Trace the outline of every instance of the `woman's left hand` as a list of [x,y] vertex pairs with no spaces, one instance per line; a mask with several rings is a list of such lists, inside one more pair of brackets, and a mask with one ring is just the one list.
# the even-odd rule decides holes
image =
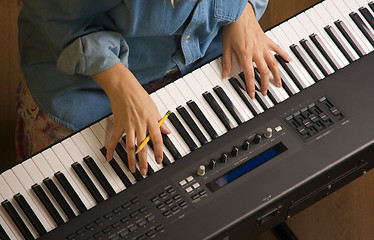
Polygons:
[[278,63],[273,55],[270,51],[271,50],[278,54],[287,61],[291,61],[290,57],[287,54],[281,47],[268,38],[261,28],[257,20],[251,4],[248,3],[238,21],[232,23],[225,26],[223,30],[223,77],[230,75],[232,67],[232,55],[235,53],[242,67],[246,81],[247,90],[251,98],[254,99],[255,95],[254,74],[254,70],[252,62],[255,62],[261,75],[261,91],[264,96],[266,95],[269,84],[269,76],[271,71],[274,77],[276,86],[281,87],[281,80],[278,67]]

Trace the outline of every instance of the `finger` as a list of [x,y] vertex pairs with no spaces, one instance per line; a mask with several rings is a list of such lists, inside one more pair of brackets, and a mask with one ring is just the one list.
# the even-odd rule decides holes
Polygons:
[[126,134],[126,147],[128,159],[128,164],[131,172],[134,173],[135,173],[136,169],[135,158],[135,134],[134,130],[128,130],[128,132]]
[[255,61],[258,69],[260,73],[261,77],[261,91],[264,97],[265,95],[266,97],[269,84],[269,76],[270,72],[268,67],[267,64],[264,59],[260,59],[260,60]]
[[155,123],[149,125],[149,132],[154,148],[154,155],[157,163],[159,164],[162,162],[163,156],[163,144],[160,127]]
[[170,134],[171,132],[171,131],[165,123],[163,123],[160,127],[161,132],[165,134]]
[[280,87],[282,86],[281,77],[279,71],[278,63],[273,55],[269,53],[267,59],[266,57],[266,62],[273,76],[275,81],[275,85],[278,87]]
[[275,52],[282,57],[285,61],[289,62],[292,61],[291,57],[277,44],[273,42],[272,41],[271,47],[270,49]]
[[121,126],[120,128],[118,124],[117,124],[114,129],[108,144],[107,149],[106,160],[109,161],[113,158],[113,156],[115,148],[119,141],[123,133],[123,130]]
[[222,68],[223,69],[222,76],[224,78],[228,77],[230,75],[232,68],[232,51],[230,47],[223,47],[222,64],[223,65]]
[[248,93],[253,100],[255,98],[255,94],[254,75],[254,69],[252,63],[252,59],[242,55],[244,54],[240,54],[239,56],[238,54],[239,60],[243,69],[246,84]]
[[[138,154],[139,166],[140,172],[143,176],[146,175],[148,166],[147,159],[147,143],[143,148]],[[147,135],[147,129],[141,122],[137,122],[136,127],[136,132],[137,146],[140,146],[142,142],[146,139]]]

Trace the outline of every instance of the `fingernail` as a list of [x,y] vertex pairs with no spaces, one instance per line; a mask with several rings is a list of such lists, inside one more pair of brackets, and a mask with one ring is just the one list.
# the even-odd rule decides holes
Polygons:
[[263,91],[262,94],[264,96],[268,95],[267,94],[267,91]]
[[144,175],[146,175],[147,171],[145,168],[142,168],[141,170],[141,174]]
[[135,173],[135,167],[134,166],[130,166],[130,171],[133,173]]
[[227,70],[223,70],[223,74],[222,72],[223,79],[224,78],[228,77],[228,71]]
[[277,84],[277,88],[278,86],[279,88],[283,86],[282,85],[281,82],[278,82]]
[[255,98],[255,93],[254,92],[250,92],[249,94],[252,100],[253,99]]
[[162,158],[157,158],[157,160],[156,160],[159,165],[162,161]]

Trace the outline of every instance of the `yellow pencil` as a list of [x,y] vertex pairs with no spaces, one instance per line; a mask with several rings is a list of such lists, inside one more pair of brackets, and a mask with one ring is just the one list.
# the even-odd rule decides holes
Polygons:
[[[146,138],[141,144],[138,148],[136,152],[134,153],[136,154],[140,152],[149,141],[150,140],[150,136],[148,135]],[[169,109],[168,111],[164,116],[159,122],[159,124],[158,122],[159,128],[168,117],[171,113],[171,112]]]

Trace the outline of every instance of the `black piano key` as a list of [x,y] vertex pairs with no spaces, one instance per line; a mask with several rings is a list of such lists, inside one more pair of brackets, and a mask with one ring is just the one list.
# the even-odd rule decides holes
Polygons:
[[373,1],[368,4],[373,11],[374,11],[374,1]]
[[307,71],[314,81],[316,81],[320,80],[317,75],[317,74],[314,69],[306,55],[302,52],[298,45],[293,44],[290,47],[291,50],[299,60],[303,66]]
[[187,103],[188,106],[200,122],[204,128],[208,133],[212,139],[214,139],[218,137],[218,135],[217,133],[208,120],[202,112],[198,106],[193,100],[189,100]]
[[360,57],[364,56],[365,52],[355,37],[347,27],[343,21],[339,20],[338,20],[334,22],[337,27],[349,43],[355,51]]
[[[123,150],[126,154],[123,155],[123,159],[121,156],[121,158],[127,167],[130,169],[128,163],[128,158],[126,150],[123,146],[119,144],[120,145],[117,145],[118,148],[122,148]],[[144,177],[143,177],[138,169],[139,168],[135,168],[135,173],[132,173],[135,178],[137,181],[141,181]],[[124,143],[125,145],[126,143],[126,136],[123,136],[122,139]],[[138,160],[137,155],[135,155],[137,162]]]
[[202,94],[205,99],[213,110],[224,125],[225,127],[228,131],[234,128],[234,126],[227,116],[223,111],[217,102],[212,94],[207,91]]
[[46,230],[34,212],[29,205],[24,197],[19,193],[17,193],[14,197],[16,201],[32,224],[40,236],[46,233]]
[[374,18],[370,11],[365,7],[361,7],[360,9],[359,7],[359,10],[364,17],[373,29],[374,29]]
[[233,77],[229,79],[229,81],[230,83],[241,98],[243,101],[251,111],[254,115],[257,115],[257,111],[254,109],[249,100],[250,98],[247,92],[246,91],[239,82],[236,78]]
[[100,203],[104,201],[104,199],[88,175],[80,164],[81,163],[75,162],[71,165],[71,166],[77,174],[88,190],[94,198],[97,203]]
[[14,207],[10,201],[6,200],[4,200],[1,204],[4,208],[15,224],[25,239],[29,240],[33,240],[34,238],[32,234],[22,219],[19,215]]
[[192,151],[196,150],[198,147],[186,130],[178,118],[174,113],[172,113],[169,115],[169,119],[180,135],[186,143],[190,149]]
[[280,55],[276,54],[275,53],[275,57],[290,77],[297,87],[301,90],[307,88],[307,86],[302,82],[301,78],[293,67],[293,66],[287,63]]
[[339,49],[351,64],[354,60],[354,57],[350,52],[345,44],[340,37],[336,32],[331,26],[326,26],[324,29]]
[[[113,158],[108,162],[126,187],[128,187],[132,186],[132,184],[130,180],[128,179],[126,175],[122,170],[114,158]],[[118,143],[116,147],[116,151],[122,160],[123,161],[121,154],[127,159],[127,153],[123,150],[122,146]],[[100,149],[100,150],[103,155],[106,156],[106,148],[104,147]],[[127,161],[126,163],[128,164]]]
[[91,171],[104,189],[107,194],[111,197],[115,195],[117,195],[116,194],[114,190],[110,184],[107,179],[99,168],[95,162],[90,156],[87,156],[83,158],[84,161],[90,169]]
[[[165,153],[163,153],[163,157],[162,164],[165,166],[167,166],[171,164],[170,160],[168,158]],[[152,140],[148,140],[150,141],[148,143],[152,150],[154,150],[154,146]]]
[[43,179],[43,182],[47,187],[52,194],[55,199],[69,219],[72,219],[76,217],[76,216],[68,203],[59,190],[55,184],[51,179],[47,177],[48,178]]
[[202,145],[204,145],[209,142],[208,141],[197,125],[188,112],[183,106],[178,106],[176,109],[181,116],[190,128],[197,138]]
[[3,240],[11,240],[8,235],[5,231],[1,225],[0,226],[0,239]]
[[327,76],[331,74],[331,72],[329,72],[328,67],[325,63],[317,53],[317,51],[309,41],[305,39],[303,39],[299,41],[302,46],[313,61],[325,76]]
[[244,118],[243,117],[240,112],[235,106],[225,92],[221,87],[217,85],[213,89],[214,91],[226,107],[233,117],[238,124],[241,124],[245,122]]
[[86,211],[88,210],[73,188],[65,176],[62,172],[59,171],[54,174],[54,175],[64,189],[75,205],[81,214],[82,213]]
[[349,14],[352,19],[361,31],[371,44],[373,47],[374,45],[374,36],[373,34],[369,28],[357,13],[353,12]]
[[[261,75],[258,69],[259,68],[254,68],[255,78],[260,85],[261,85]],[[273,103],[278,103],[275,98],[271,92],[272,91],[267,91],[267,95]],[[245,84],[245,81],[246,83],[244,74],[242,71],[239,75],[241,79],[242,79]],[[258,100],[258,98],[257,94],[255,95],[257,100]],[[259,92],[261,90],[256,87],[256,88]],[[266,105],[265,108],[267,109]],[[263,106],[262,106],[263,108],[265,107]]]
[[[148,163],[147,173],[146,173],[148,176],[153,174],[155,172],[150,164]],[[135,157],[137,162],[139,163],[139,157],[138,156],[140,155],[136,154]],[[139,172],[140,174],[140,171]]]
[[177,149],[170,139],[167,134],[164,134],[162,133],[163,142],[164,144],[167,148],[175,160],[176,160],[182,157],[182,156]]
[[61,226],[64,222],[64,221],[44,191],[40,185],[36,184],[35,184],[31,187],[49,213],[57,225]]
[[336,59],[329,50],[319,36],[315,34],[311,34],[309,37],[316,46],[321,53],[334,70],[336,71],[341,68],[342,68]]

